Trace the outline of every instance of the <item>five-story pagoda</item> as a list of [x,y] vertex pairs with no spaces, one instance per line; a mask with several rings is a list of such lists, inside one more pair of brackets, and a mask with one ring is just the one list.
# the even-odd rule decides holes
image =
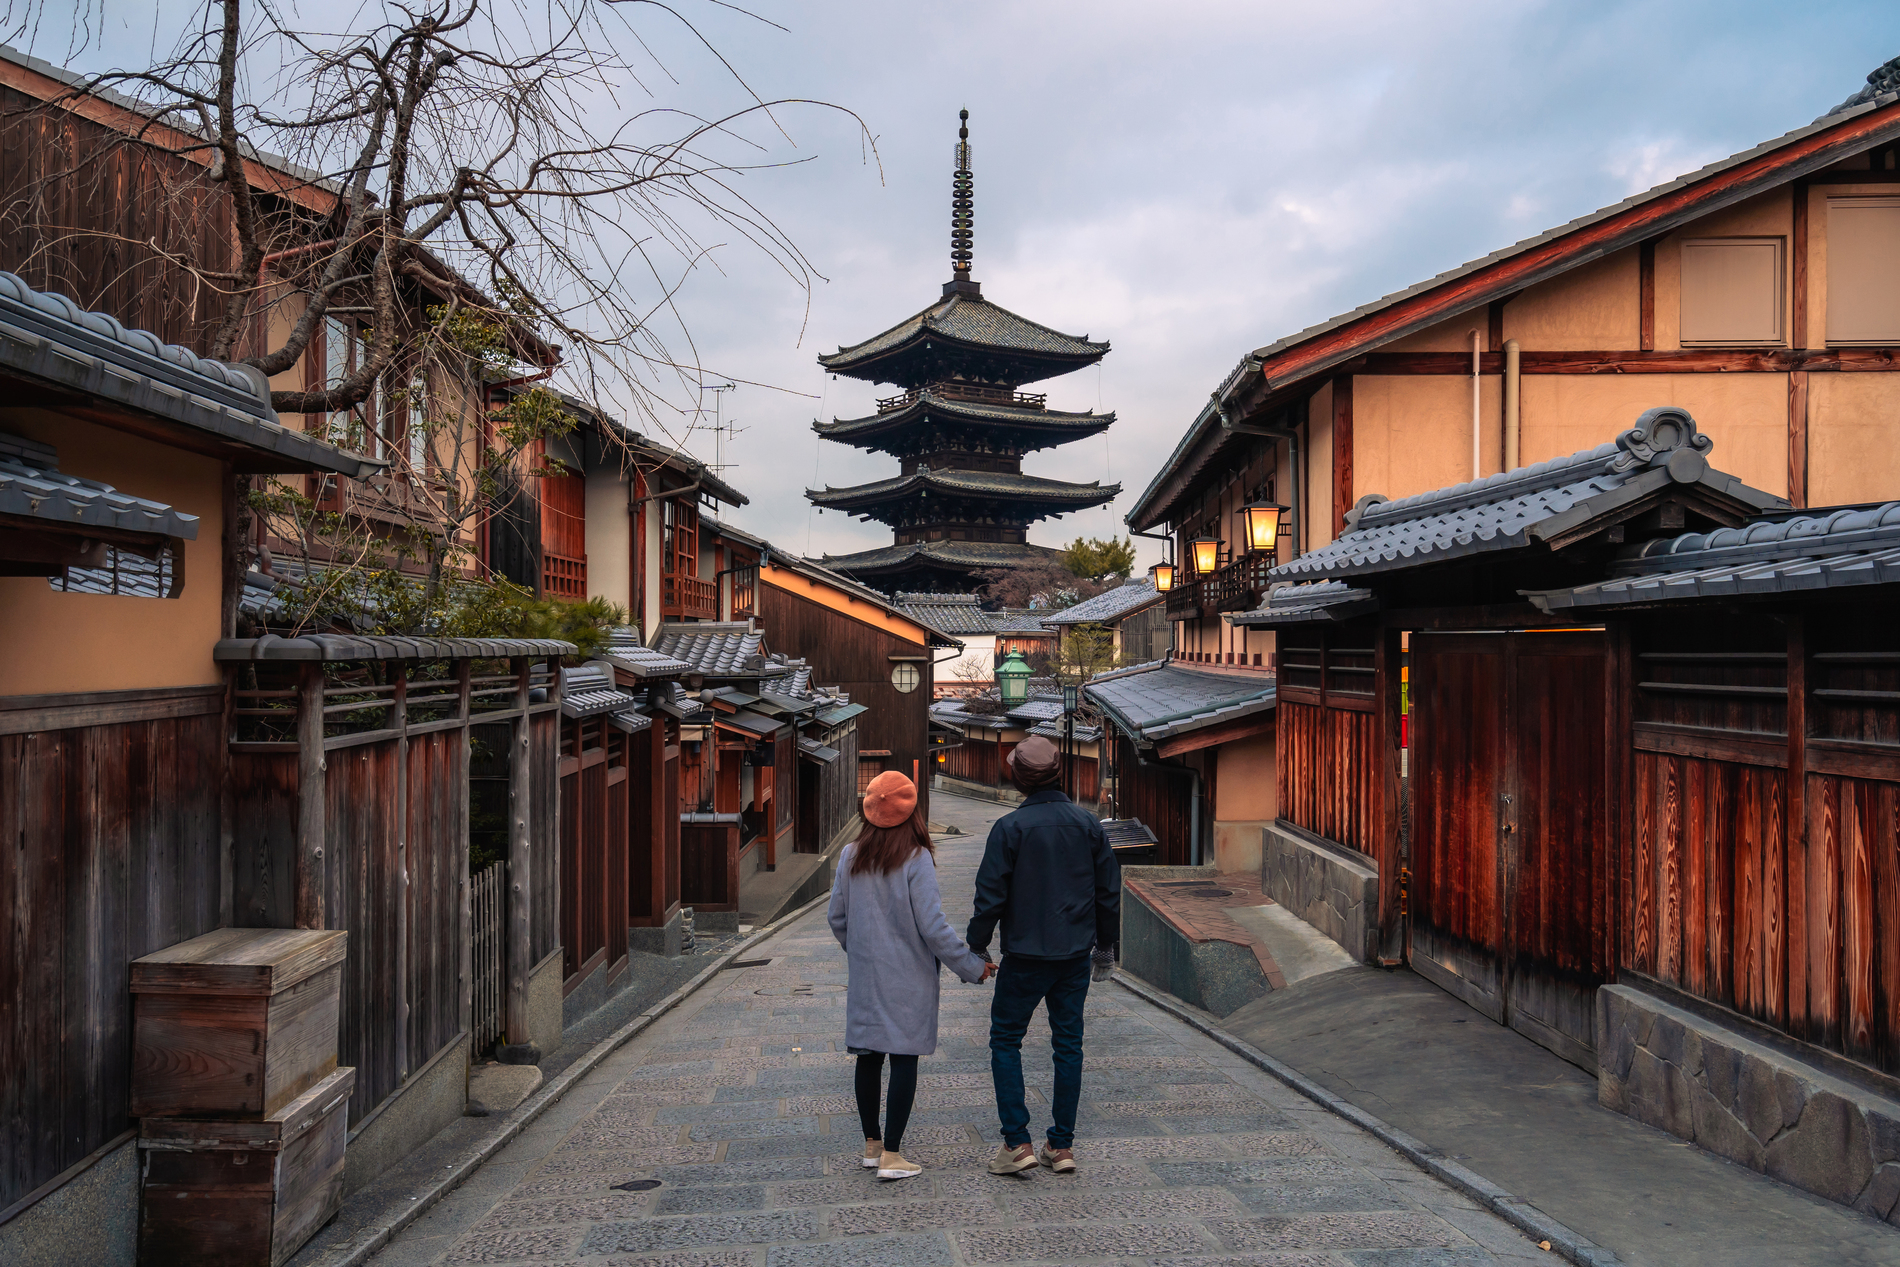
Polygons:
[[823,438],[899,457],[898,476],[858,486],[806,491],[813,504],[889,524],[895,532],[891,547],[825,558],[825,564],[884,590],[968,592],[976,587],[975,572],[1018,567],[1055,558],[1059,552],[1026,543],[1028,524],[1113,500],[1121,486],[1075,483],[1025,475],[1020,468],[1024,454],[1097,434],[1112,424],[1116,415],[1047,410],[1045,395],[1020,392],[1023,385],[1067,374],[1101,360],[1110,344],[1056,332],[987,301],[970,275],[973,238],[973,188],[966,111],[961,112],[953,197],[952,278],[931,306],[877,336],[818,359],[829,372],[900,387],[903,393],[881,401],[872,417],[813,423]]

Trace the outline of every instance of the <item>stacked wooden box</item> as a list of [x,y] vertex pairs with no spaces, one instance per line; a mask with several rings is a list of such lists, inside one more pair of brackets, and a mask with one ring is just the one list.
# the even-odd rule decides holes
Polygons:
[[339,995],[347,932],[279,929],[221,929],[134,961],[130,980],[135,1002],[132,1111],[140,1120],[141,1185],[140,1262],[259,1267],[283,1263],[338,1210],[341,1202],[348,1106],[356,1070],[336,1066]]

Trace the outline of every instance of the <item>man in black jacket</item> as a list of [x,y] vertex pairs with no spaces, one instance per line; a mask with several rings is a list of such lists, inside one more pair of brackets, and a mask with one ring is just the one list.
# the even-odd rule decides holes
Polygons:
[[1001,924],[1003,960],[995,980],[990,1044],[993,1080],[1004,1142],[989,1170],[1010,1175],[1035,1166],[1021,1064],[1021,1043],[1037,1004],[1047,1000],[1054,1070],[1053,1118],[1040,1161],[1056,1172],[1076,1169],[1072,1149],[1082,1070],[1083,1008],[1090,980],[1107,978],[1119,934],[1120,870],[1098,818],[1072,803],[1059,788],[1060,755],[1049,739],[1032,735],[1014,748],[1007,761],[1012,779],[1027,796],[1021,806],[992,826],[976,882],[975,913],[966,933],[969,947],[987,959],[992,932]]

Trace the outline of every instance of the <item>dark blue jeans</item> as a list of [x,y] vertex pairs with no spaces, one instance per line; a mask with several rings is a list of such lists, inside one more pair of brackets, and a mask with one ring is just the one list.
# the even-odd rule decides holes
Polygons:
[[1087,954],[1071,959],[1054,960],[1005,955],[995,979],[990,1044],[994,1089],[1004,1141],[1013,1148],[1030,1141],[1029,1116],[1026,1105],[1021,1056],[1022,1041],[1037,1005],[1046,1000],[1052,1039],[1054,1074],[1052,1122],[1046,1138],[1051,1148],[1071,1148],[1080,1093],[1083,1058],[1084,1004],[1090,981],[1090,958]]

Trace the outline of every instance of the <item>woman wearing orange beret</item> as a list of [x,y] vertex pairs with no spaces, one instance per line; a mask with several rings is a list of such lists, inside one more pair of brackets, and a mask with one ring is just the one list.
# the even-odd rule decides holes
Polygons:
[[[856,841],[842,850],[829,906],[829,923],[849,961],[846,1027],[847,1049],[857,1056],[856,1093],[865,1139],[863,1165],[889,1181],[913,1177],[923,1169],[901,1156],[901,1142],[915,1096],[918,1057],[934,1053],[937,1044],[940,964],[971,984],[983,981],[995,970],[960,939],[944,917],[936,875],[934,850],[912,780],[900,773],[888,770],[871,781],[863,799],[864,829]],[[891,1065],[888,1111],[880,1132],[880,1082],[886,1055]]]

